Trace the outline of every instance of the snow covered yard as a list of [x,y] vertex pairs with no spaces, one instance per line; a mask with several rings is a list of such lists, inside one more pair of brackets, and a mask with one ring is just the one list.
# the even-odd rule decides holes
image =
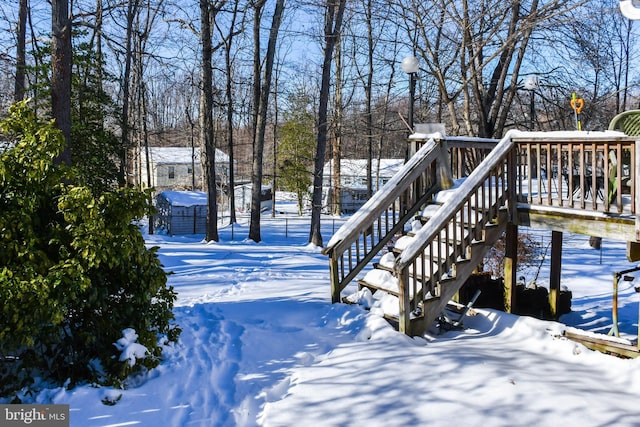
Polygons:
[[[69,391],[62,389],[48,390],[34,397],[36,402],[70,404],[72,426],[290,426],[299,425],[320,426],[463,425],[510,426],[553,425],[576,426],[637,426],[640,422],[640,360],[625,360],[594,352],[574,342],[558,338],[565,325],[478,308],[477,315],[464,319],[467,330],[423,338],[410,338],[396,332],[384,320],[356,306],[331,304],[327,261],[318,248],[307,246],[308,222],[264,218],[261,244],[243,240],[249,227],[238,225],[220,230],[220,243],[204,244],[201,236],[146,236],[149,246],[157,245],[162,262],[172,274],[168,281],[179,292],[175,315],[183,331],[179,344],[167,350],[167,359],[148,375],[134,379],[126,390],[82,386]],[[624,243],[604,241],[602,252],[589,248],[587,236],[566,235],[562,283],[573,291],[573,311],[561,319],[570,325],[603,333],[611,327],[611,273],[634,266],[626,261]],[[631,282],[620,282],[620,330],[626,337],[635,338],[638,319],[638,297]],[[548,283],[548,257],[541,267],[538,284]],[[328,220],[323,237],[327,242],[335,225]],[[541,239],[550,237],[545,232],[536,232]]]

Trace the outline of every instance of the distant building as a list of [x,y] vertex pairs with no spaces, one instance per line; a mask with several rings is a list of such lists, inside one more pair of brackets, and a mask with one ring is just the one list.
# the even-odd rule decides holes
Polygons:
[[[147,166],[145,149],[141,148],[138,159],[135,163],[139,166],[135,173],[136,182],[145,187],[154,187],[157,191],[170,190],[203,190],[203,171],[200,148],[182,147],[149,147],[149,158],[151,182],[147,180]],[[229,182],[229,156],[220,150],[216,149],[216,157],[215,162],[217,183],[223,187]]]
[[[253,185],[249,183],[239,185],[235,186],[234,192],[235,200],[235,209],[239,212],[251,212],[252,191]],[[261,189],[260,198],[261,202],[260,209],[263,212],[272,208],[272,190],[270,185],[262,185]]]
[[154,225],[156,230],[162,230],[170,235],[187,234],[202,234],[206,233],[208,202],[206,193],[197,191],[161,191],[155,197],[155,205],[157,212],[154,216]]
[[[340,168],[341,198],[341,207],[343,213],[352,213],[359,209],[368,200],[367,185],[367,165],[368,161],[365,159],[341,159]],[[379,159],[372,159],[372,171],[373,191],[374,193],[391,179],[404,163],[404,159]],[[326,212],[332,212],[331,206],[335,203],[335,193],[333,161],[329,161],[324,165],[323,174],[323,210]]]

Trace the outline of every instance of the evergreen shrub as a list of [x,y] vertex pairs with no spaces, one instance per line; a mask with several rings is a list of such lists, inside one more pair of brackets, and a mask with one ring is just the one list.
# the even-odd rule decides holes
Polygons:
[[[34,388],[34,377],[54,384],[67,384],[71,387],[78,382],[125,385],[129,376],[155,367],[160,361],[163,346],[177,340],[180,330],[174,323],[172,309],[177,294],[166,283],[166,275],[157,256],[157,248],[147,248],[136,222],[152,212],[147,193],[131,188],[120,188],[95,195],[91,188],[78,182],[73,169],[54,162],[63,149],[63,136],[51,123],[39,120],[25,101],[11,106],[9,117],[0,123],[0,140],[9,146],[0,151],[0,302],[0,397],[23,396]],[[137,333],[137,343],[148,349],[145,357],[135,359],[135,363],[121,359],[122,353],[115,344],[129,328]]]

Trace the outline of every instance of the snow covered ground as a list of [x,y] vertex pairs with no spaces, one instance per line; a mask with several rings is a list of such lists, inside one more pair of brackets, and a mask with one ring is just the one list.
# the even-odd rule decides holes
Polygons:
[[[245,240],[249,229],[243,217],[240,225],[220,229],[220,243],[204,244],[201,236],[146,235],[149,246],[157,245],[162,262],[171,274],[169,282],[179,294],[174,313],[183,331],[179,344],[167,350],[166,360],[146,377],[136,379],[126,391],[86,386],[44,391],[34,398],[36,402],[70,404],[72,426],[353,426],[455,426],[640,426],[640,360],[625,360],[595,352],[559,336],[565,325],[483,309],[464,321],[468,329],[425,338],[410,338],[396,332],[384,320],[356,306],[330,303],[328,263],[318,248],[307,246],[309,221],[280,215],[273,221],[267,213],[261,226],[263,242],[258,244]],[[569,325],[605,334],[611,327],[612,272],[635,267],[626,261],[624,243],[604,241],[602,252],[589,247],[587,236],[566,235],[561,283],[573,291],[573,312],[560,319]],[[620,331],[633,340],[637,333],[638,299],[631,282],[620,282]],[[342,220],[329,218],[324,224],[323,237],[327,242]],[[548,256],[542,264],[537,284],[548,283]],[[551,234],[534,231],[545,247]],[[536,271],[527,271],[529,281]]]

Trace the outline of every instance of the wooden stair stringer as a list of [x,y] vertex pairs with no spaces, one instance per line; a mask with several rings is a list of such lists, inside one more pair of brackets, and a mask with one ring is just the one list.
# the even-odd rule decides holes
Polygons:
[[504,215],[499,215],[498,222],[485,228],[483,239],[484,240],[472,243],[470,258],[461,260],[455,263],[455,277],[440,281],[440,294],[438,297],[429,299],[424,301],[423,314],[421,319],[416,319],[417,323],[415,329],[412,325],[412,335],[422,334],[438,317],[442,312],[446,306],[464,284],[477,267],[483,260],[487,252],[500,237],[506,228],[507,220],[505,211]]

